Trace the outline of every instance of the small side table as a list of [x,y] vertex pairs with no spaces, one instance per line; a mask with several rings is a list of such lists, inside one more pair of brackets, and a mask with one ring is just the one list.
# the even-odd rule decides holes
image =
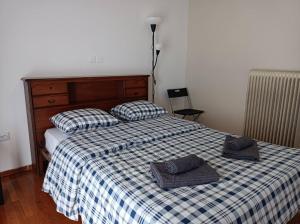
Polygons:
[[1,176],[0,178],[0,205],[3,205],[4,204],[4,200],[2,188]]

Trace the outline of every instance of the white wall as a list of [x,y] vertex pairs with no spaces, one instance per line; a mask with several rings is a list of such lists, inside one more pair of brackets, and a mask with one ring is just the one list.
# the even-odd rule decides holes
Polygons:
[[246,93],[249,70],[255,68],[300,70],[300,0],[228,0],[224,1],[218,0],[190,0],[188,63],[187,83],[192,95],[194,105],[205,110],[206,114],[202,118],[204,123],[211,127],[221,130],[241,134],[243,126]]
[[[151,70],[151,34],[150,29],[145,23],[145,17],[152,15],[158,15],[163,17],[163,22],[159,29],[159,39],[165,46],[161,54],[158,77],[159,81],[158,103],[166,105],[165,88],[185,85],[185,81],[187,41],[188,1],[182,0],[66,0],[51,0],[47,1],[33,0],[0,0],[0,134],[7,131],[11,132],[11,141],[0,143],[0,171],[6,170],[26,165],[31,164],[23,88],[20,78],[24,76],[35,75],[41,76],[76,75],[149,74]],[[94,64],[89,62],[93,56],[98,56],[104,63]]]

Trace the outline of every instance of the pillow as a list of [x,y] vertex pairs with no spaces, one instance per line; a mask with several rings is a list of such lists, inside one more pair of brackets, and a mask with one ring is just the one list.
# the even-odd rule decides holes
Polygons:
[[140,101],[136,101],[122,104],[115,107],[111,109],[111,113],[117,117],[127,121],[132,121],[141,120],[145,119],[158,117],[164,114],[168,113],[164,108],[147,101],[142,100]]
[[85,109],[80,109],[69,111],[63,112],[55,115],[50,119],[53,124],[59,129],[64,132],[68,134],[71,134],[83,131],[91,130],[96,129],[100,127],[105,127],[114,125],[118,123],[120,121],[108,113],[99,109],[87,108]]

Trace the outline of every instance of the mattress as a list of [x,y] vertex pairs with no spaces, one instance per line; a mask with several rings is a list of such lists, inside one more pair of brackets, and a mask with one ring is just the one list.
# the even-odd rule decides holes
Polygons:
[[52,129],[47,129],[44,135],[45,136],[46,148],[50,154],[51,155],[53,155],[54,151],[59,144],[60,143],[68,137],[69,136],[58,129],[56,128],[50,128]]

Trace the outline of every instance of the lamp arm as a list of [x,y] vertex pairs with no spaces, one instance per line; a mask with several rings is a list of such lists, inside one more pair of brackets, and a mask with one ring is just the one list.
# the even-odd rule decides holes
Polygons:
[[153,31],[152,34],[152,74],[154,74],[155,62],[155,45],[154,47],[155,39],[155,31]]
[[153,103],[155,100],[155,87],[156,85],[155,70],[158,60],[158,57],[160,53],[160,50],[155,50],[155,37],[156,25],[152,24],[151,23],[152,37],[152,97]]
[[156,82],[155,73],[155,69],[157,65],[158,59],[160,52],[160,50],[156,50],[156,57],[155,61],[153,65],[152,78],[152,83],[153,81],[152,88],[152,94],[153,104],[155,100],[155,88]]
[[156,58],[154,65],[154,71],[157,65],[159,55],[159,51],[157,51]]
[[151,25],[152,31],[152,100],[154,104],[155,100],[155,87],[156,83],[155,74],[155,44],[154,46],[155,42],[155,28],[154,30],[152,26]]

